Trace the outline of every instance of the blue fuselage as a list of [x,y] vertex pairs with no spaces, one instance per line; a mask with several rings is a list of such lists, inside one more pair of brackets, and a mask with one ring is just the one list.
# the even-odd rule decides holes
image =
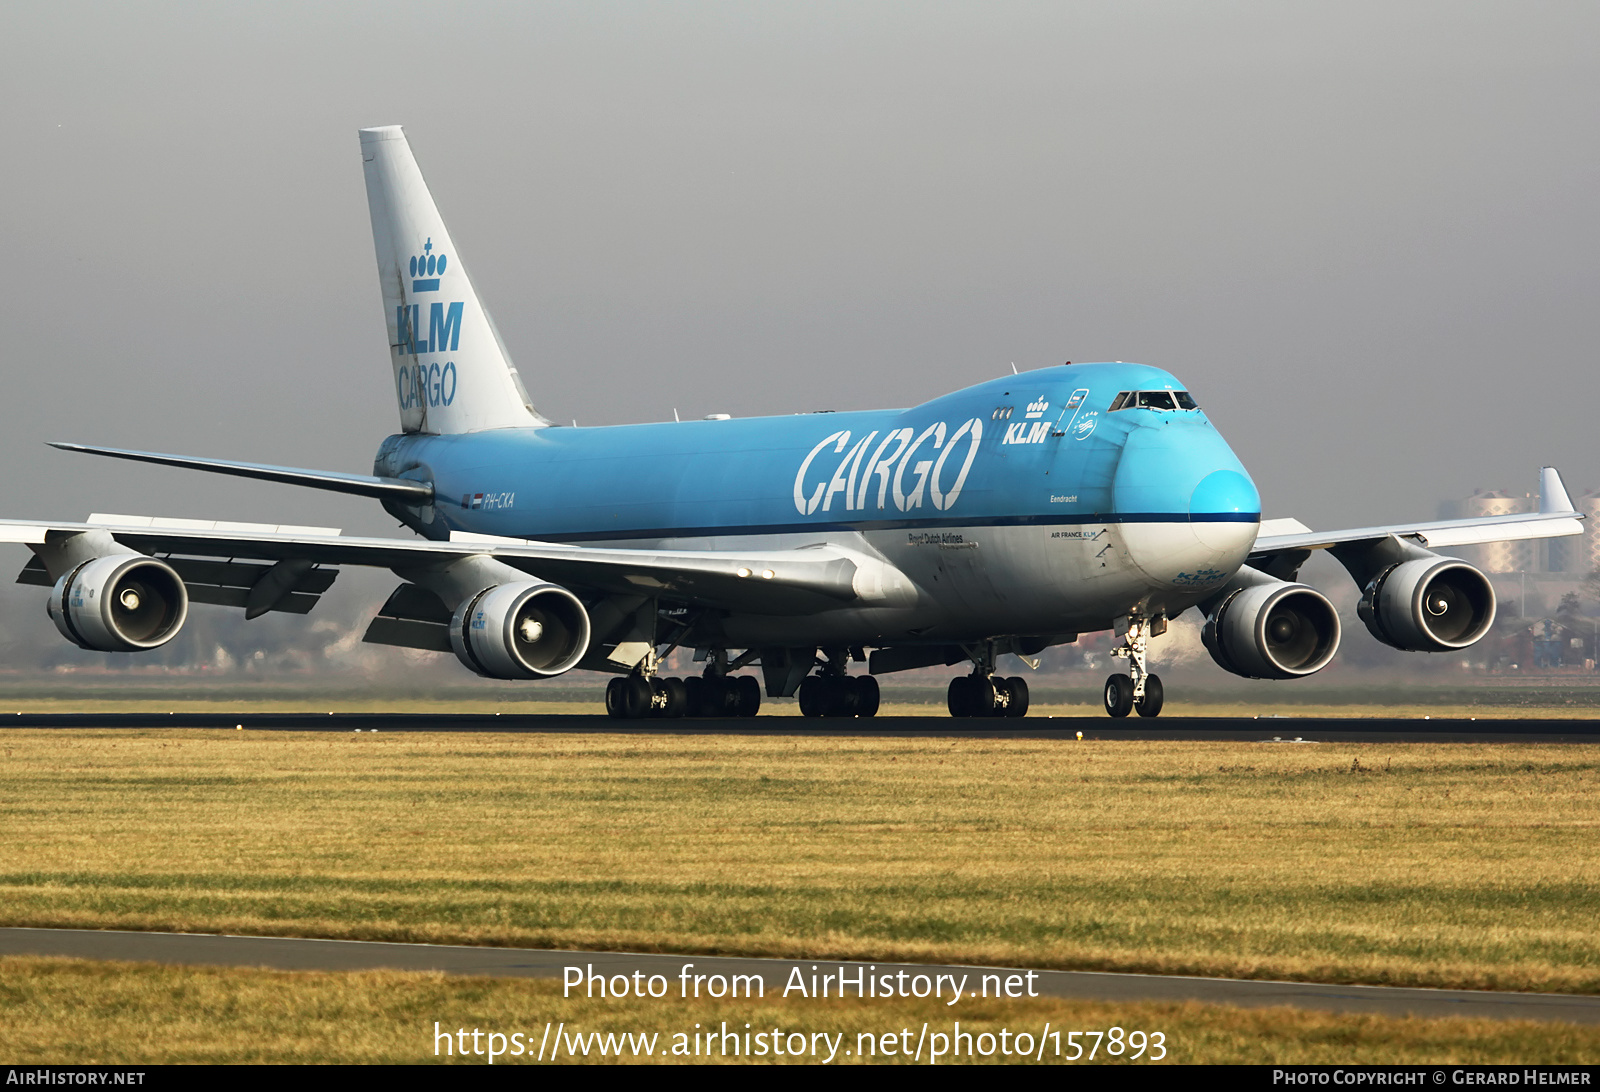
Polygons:
[[[433,481],[437,500],[431,509],[393,509],[421,534],[440,539],[456,531],[561,542],[678,549],[783,548],[833,541],[875,553],[904,570],[924,592],[921,607],[900,609],[904,617],[875,617],[867,629],[914,630],[918,621],[952,634],[1090,629],[1132,609],[1177,611],[1227,581],[1247,555],[1260,519],[1260,496],[1242,465],[1200,409],[1109,408],[1120,391],[1181,391],[1170,373],[1138,364],[1104,363],[1055,367],[992,380],[907,409],[582,428],[552,427],[389,437],[379,452],[375,473]],[[859,618],[833,621],[848,630]]]

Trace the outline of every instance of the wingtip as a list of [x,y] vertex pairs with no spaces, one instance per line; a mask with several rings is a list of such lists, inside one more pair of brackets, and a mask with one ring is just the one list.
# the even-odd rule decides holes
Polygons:
[[1575,513],[1576,510],[1565,487],[1558,470],[1552,466],[1543,466],[1540,473],[1540,513]]

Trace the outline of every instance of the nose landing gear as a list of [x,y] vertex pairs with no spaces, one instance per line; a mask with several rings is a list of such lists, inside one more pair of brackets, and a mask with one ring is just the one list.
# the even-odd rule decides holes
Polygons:
[[1130,674],[1113,674],[1107,679],[1103,695],[1105,711],[1112,717],[1121,719],[1134,710],[1142,717],[1154,717],[1160,714],[1164,701],[1164,689],[1159,677],[1147,670],[1147,638],[1166,632],[1166,618],[1162,614],[1153,619],[1147,619],[1141,616],[1130,616],[1122,647],[1111,649],[1111,656],[1128,657],[1130,664]]

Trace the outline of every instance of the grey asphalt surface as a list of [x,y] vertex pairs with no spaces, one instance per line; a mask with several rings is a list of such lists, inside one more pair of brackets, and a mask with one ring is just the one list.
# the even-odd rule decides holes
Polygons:
[[1085,740],[1171,740],[1358,743],[1365,742],[1491,742],[1600,743],[1600,719],[1558,719],[1363,718],[1359,719],[1277,716],[1252,719],[1164,717],[1150,722],[1134,717],[1116,722],[1104,716],[959,720],[942,717],[809,718],[777,716],[727,719],[614,720],[602,715],[559,715],[512,713],[156,713],[0,714],[0,728],[144,728],[233,729],[287,731],[442,731],[528,733],[592,733],[657,735],[812,736],[869,736],[915,738],[983,737],[1074,740],[1080,730]]
[[[571,951],[177,933],[24,928],[0,928],[0,955],[50,956],[185,965],[206,965],[332,972],[383,969],[438,972],[466,976],[562,978],[566,967],[581,967],[585,975],[663,975],[671,996],[677,996],[684,965],[692,964],[689,975],[761,975],[767,996],[780,996],[795,967],[809,988],[813,976],[845,971],[853,977],[864,967],[872,977],[905,972],[904,988],[911,988],[915,975],[966,975],[968,993],[982,990],[985,975],[999,976],[988,983],[992,996],[1010,983],[1016,991],[1027,991],[1029,969],[890,963],[869,964],[691,955]],[[1314,1010],[1432,1017],[1455,1016],[1600,1025],[1600,996],[1423,989],[1050,970],[1034,970],[1032,988],[1041,996],[1097,1001],[1189,1001],[1247,1007],[1285,1006]]]

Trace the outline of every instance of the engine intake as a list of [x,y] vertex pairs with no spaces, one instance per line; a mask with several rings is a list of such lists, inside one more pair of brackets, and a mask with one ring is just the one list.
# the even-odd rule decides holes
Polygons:
[[1440,652],[1468,647],[1482,638],[1491,629],[1496,613],[1496,598],[1490,582],[1480,571],[1463,561],[1431,555],[1391,565],[1366,584],[1357,611],[1371,633],[1379,640],[1400,650]]
[[1213,658],[1222,668],[1243,677],[1281,679],[1307,676],[1326,666],[1336,653],[1341,636],[1338,614],[1329,600],[1310,586],[1262,577],[1260,581],[1227,594],[1209,612],[1201,637]]
[[530,582],[495,585],[470,597],[453,613],[449,633],[452,649],[463,664],[483,676],[501,679],[529,679],[558,675],[575,666],[587,651],[590,639],[589,614],[575,595],[556,584]]
[[188,615],[189,597],[183,581],[170,566],[153,558],[132,554],[114,554],[88,560],[60,578],[54,586],[46,607],[52,620],[64,637],[83,648],[108,652],[128,652],[152,649],[167,643],[180,631]]

